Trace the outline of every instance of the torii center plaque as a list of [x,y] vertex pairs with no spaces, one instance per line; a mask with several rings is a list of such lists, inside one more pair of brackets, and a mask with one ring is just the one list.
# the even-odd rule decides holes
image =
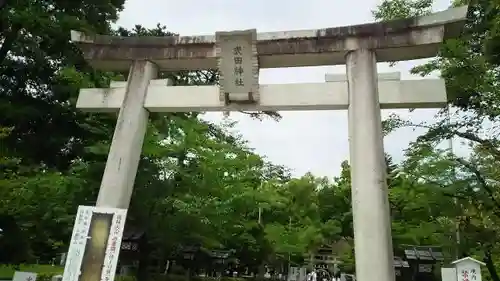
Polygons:
[[253,103],[258,102],[259,98],[258,88],[259,90],[259,71],[256,41],[257,33],[255,29],[250,30],[226,32],[216,32],[216,51],[218,60],[220,91],[220,100],[225,102],[228,105],[232,103]]

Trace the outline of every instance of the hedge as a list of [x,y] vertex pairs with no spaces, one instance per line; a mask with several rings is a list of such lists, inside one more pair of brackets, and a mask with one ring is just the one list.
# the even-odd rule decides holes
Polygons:
[[[211,277],[200,277],[194,276],[190,278],[189,278],[185,275],[172,275],[168,274],[170,275],[159,275],[151,276],[150,279],[152,281],[253,281],[256,279],[250,278],[244,278],[224,277],[219,278]],[[116,276],[114,281],[136,281],[136,278],[133,276]]]
[[[62,274],[64,268],[59,266],[45,265],[21,264],[19,267],[19,271],[33,272],[38,274],[37,281],[44,281],[45,276],[50,276],[49,279],[55,275]],[[0,280],[7,280],[12,279],[14,274],[16,270],[14,265],[0,265]]]
[[[63,267],[48,265],[20,265],[20,271],[31,272],[37,273],[37,281],[50,281],[54,275],[61,275],[64,269]],[[193,277],[189,278],[185,275],[155,275],[150,278],[151,281],[253,281],[254,279],[226,277],[217,278],[213,277]],[[0,265],[0,280],[12,280],[15,270],[13,265]],[[128,276],[118,275],[115,277],[115,281],[136,281],[135,276]]]

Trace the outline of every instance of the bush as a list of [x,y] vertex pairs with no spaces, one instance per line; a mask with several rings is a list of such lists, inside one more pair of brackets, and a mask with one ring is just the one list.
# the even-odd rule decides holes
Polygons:
[[[166,275],[158,275],[154,277],[150,278],[150,281],[254,281],[254,279],[239,278],[229,277],[223,277],[219,278],[213,277],[202,277],[194,276],[190,278],[187,277],[187,275],[177,275],[170,274]],[[132,281],[130,280],[125,280],[128,281]]]
[[117,275],[115,277],[115,281],[136,281],[136,277],[134,276]]
[[[213,277],[202,277],[194,276],[188,279],[187,275],[171,274],[166,275],[160,274],[149,277],[149,281],[255,281],[255,279],[240,278],[226,277],[217,278]],[[136,278],[133,276],[117,276],[115,277],[115,281],[136,281]]]
[[59,273],[55,274],[40,273],[42,274],[38,274],[37,277],[36,281],[51,281],[53,276],[55,275],[59,275]]

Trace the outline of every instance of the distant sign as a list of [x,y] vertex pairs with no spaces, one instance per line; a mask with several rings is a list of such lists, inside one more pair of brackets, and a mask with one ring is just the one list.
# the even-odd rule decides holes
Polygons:
[[470,257],[466,257],[451,263],[455,266],[456,274],[456,281],[482,281],[481,272],[481,265],[486,265],[482,262],[477,260]]
[[458,279],[460,281],[481,281],[481,276],[480,269],[479,265],[470,263],[469,266],[465,266],[457,267]]
[[36,281],[37,275],[36,273],[16,271],[14,274],[13,279],[13,281]]
[[246,31],[216,32],[217,47],[218,65],[220,75],[219,79],[220,85],[221,99],[227,102],[252,102],[258,100],[258,81],[259,73],[256,43],[256,30],[244,30]]
[[[88,256],[87,252],[95,251],[94,246],[101,247],[105,247],[105,252],[102,260],[98,261],[102,267],[101,275],[99,280],[104,281],[114,280],[119,253],[126,217],[127,210],[123,209],[94,207],[92,206],[79,206],[74,226],[69,249],[67,255],[63,277],[62,281],[78,281],[81,275],[84,270],[83,266],[84,257]],[[92,230],[99,224],[97,220],[104,214],[111,217],[111,223],[107,232],[106,230],[107,237],[104,241],[105,245],[101,242],[100,237],[96,237],[96,243],[91,244],[87,243],[92,240]]]
[[134,242],[122,242],[121,249],[123,250],[134,251],[138,251],[138,243]]
[[419,264],[418,268],[418,272],[423,273],[432,273],[433,268],[431,264]]
[[300,279],[300,268],[296,267],[290,267],[288,272],[288,276],[287,280],[290,281],[299,281]]

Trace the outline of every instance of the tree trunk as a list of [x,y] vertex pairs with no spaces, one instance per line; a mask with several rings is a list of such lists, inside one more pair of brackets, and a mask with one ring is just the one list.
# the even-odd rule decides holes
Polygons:
[[6,35],[0,48],[0,65],[3,63],[7,56],[9,51],[11,50],[18,36],[21,29],[21,24],[17,24],[13,26],[12,25],[11,29]]
[[[264,280],[265,270],[265,262],[262,262],[259,266],[258,271],[257,280],[261,281]],[[496,281],[498,280],[493,280]]]
[[149,273],[150,259],[151,249],[149,246],[148,240],[146,236],[146,235],[140,239],[139,246],[139,265],[137,271],[137,281],[147,281],[149,277]]
[[493,262],[491,251],[489,249],[485,251],[484,261],[488,270],[493,281],[500,281],[500,278],[496,270],[495,266]]

